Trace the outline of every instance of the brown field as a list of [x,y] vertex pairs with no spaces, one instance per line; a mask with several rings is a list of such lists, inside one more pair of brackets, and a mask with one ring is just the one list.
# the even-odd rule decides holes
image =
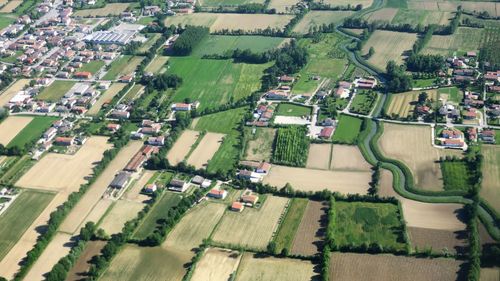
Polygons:
[[277,228],[281,217],[289,200],[288,199],[274,196],[268,196],[261,209],[245,208],[242,213],[230,212],[226,212],[214,233],[213,240],[225,243],[234,244],[256,248],[265,249]]
[[0,93],[0,106],[2,107],[7,103],[20,91],[24,89],[24,87],[28,85],[30,81],[29,79],[20,79],[15,82],[8,88],[4,91],[5,92]]
[[482,154],[484,157],[482,168],[483,177],[482,186],[480,193],[481,197],[486,200],[494,207],[497,212],[500,212],[500,189],[498,183],[498,179],[500,179],[500,146],[496,145],[482,145]]
[[500,280],[500,268],[481,268],[480,275],[480,281],[496,281]]
[[207,166],[208,162],[215,154],[221,145],[223,141],[225,135],[217,133],[207,132],[203,137],[203,138],[187,160],[187,164],[192,165],[197,169],[205,168]]
[[[390,116],[396,115],[403,118],[413,115],[413,111],[418,100],[418,96],[424,91],[412,91],[408,92],[395,94],[391,94],[391,98],[389,106],[388,106],[386,114]],[[424,90],[428,94],[428,98],[434,101],[438,101],[439,97],[437,90]]]
[[381,70],[385,70],[388,61],[393,60],[398,64],[401,64],[406,56],[406,52],[413,49],[412,47],[417,38],[416,34],[378,30],[376,30],[370,37],[364,46],[361,54],[367,54],[371,46],[375,49],[374,55],[367,60]]
[[208,238],[224,213],[227,206],[223,204],[211,203],[207,203],[199,205],[188,212],[168,235],[166,240],[162,246],[166,248],[174,247],[181,250],[190,251],[202,244],[203,240],[204,239]]
[[75,233],[100,200],[105,190],[113,179],[116,173],[125,167],[125,166],[132,157],[143,145],[141,141],[133,141],[123,148],[96,180],[89,188],[83,197],[79,201],[68,215],[59,228],[60,231],[68,233]]
[[343,19],[353,14],[353,11],[309,11],[298,24],[294,26],[293,32],[301,33],[303,34],[308,33],[310,28],[315,26],[318,27],[324,24],[328,25],[331,24],[341,23]]
[[408,1],[408,7],[411,9],[427,10],[432,11],[437,11],[454,12],[457,10],[458,6],[462,6],[462,9],[466,11],[472,11],[481,12],[485,11],[489,13],[489,15],[496,17],[500,16],[500,4],[492,1],[462,1],[458,2],[454,1],[426,1],[428,0],[420,1],[415,1],[411,0],[413,1]]
[[238,270],[236,281],[271,280],[280,280],[295,281],[314,280],[315,275],[316,275],[314,267],[315,267],[310,261],[306,261],[295,259],[267,257],[258,257],[257,254],[245,253],[242,258]]
[[165,56],[157,56],[151,62],[145,69],[146,72],[158,73],[163,67],[166,63],[168,61],[169,57]]
[[176,165],[183,161],[192,148],[196,142],[200,134],[200,132],[192,130],[185,130],[178,139],[172,147],[167,154],[167,159],[171,165]]
[[0,122],[0,144],[5,146],[9,144],[11,140],[15,138],[17,134],[23,130],[33,119],[33,117],[17,116],[10,116],[4,120]]
[[25,174],[24,174],[16,184],[16,186],[28,188],[32,188],[55,191],[62,191],[68,193],[78,190],[81,184],[86,182],[86,178],[92,174],[92,168],[96,162],[100,161],[104,151],[111,147],[107,142],[107,137],[99,137],[93,136],[87,140],[83,146],[73,155],[69,155],[50,153],[45,156],[39,161]]
[[91,9],[79,10],[74,13],[74,16],[85,17],[102,17],[110,15],[119,15],[124,11],[127,9],[130,4],[131,3],[110,3],[105,6],[106,7],[95,9]]
[[374,12],[367,14],[367,18],[370,22],[377,21],[382,21],[391,22],[392,20],[396,15],[399,9],[395,8],[384,8],[377,10]]
[[305,191],[319,191],[326,189],[346,194],[353,194],[357,193],[362,194],[366,194],[368,189],[368,184],[371,179],[371,172],[365,172],[333,171],[299,168],[273,165],[269,174],[264,178],[264,182],[273,186],[282,187],[287,183],[291,184],[293,188]]
[[363,5],[363,8],[367,8],[372,5],[373,1],[374,0],[354,0],[356,1],[348,0],[326,0],[321,2],[331,5],[333,7],[337,6],[341,6],[354,5],[354,6],[359,4]]
[[449,155],[461,156],[461,152],[454,150],[449,150],[434,148],[431,144],[431,128],[428,126],[414,126],[400,125],[388,123],[384,123],[384,132],[380,138],[379,143],[381,150],[387,157],[401,161],[407,165],[413,173],[415,184],[417,187],[428,190],[443,190],[443,185],[440,164],[435,162],[440,158]]
[[356,280],[360,281],[365,280],[407,281],[421,280],[438,281],[451,281],[462,280],[461,276],[457,276],[457,271],[459,273],[462,262],[451,259],[440,258],[436,259],[428,259],[389,255],[387,254],[373,255],[365,254],[343,253],[336,252],[331,254],[330,271],[330,280],[346,281]]
[[150,197],[148,196],[140,193],[143,188],[153,176],[156,172],[152,171],[145,170],[139,179],[133,183],[125,193],[123,196],[123,199],[131,201],[134,201],[138,203],[146,203],[144,202],[150,199]]
[[128,61],[125,67],[121,70],[117,76],[117,78],[124,75],[131,75],[137,68],[137,67],[141,62],[144,58],[145,57],[138,56],[134,56]]
[[118,200],[114,205],[109,213],[106,214],[99,226],[101,228],[109,235],[120,233],[122,229],[126,222],[136,217],[138,213],[142,210],[145,204],[133,201],[123,200]]
[[326,215],[328,207],[326,203],[315,201],[309,201],[298,229],[295,235],[291,250],[291,253],[295,255],[314,255],[318,253],[322,245],[322,241],[324,238],[326,223]]
[[194,272],[190,280],[197,281],[201,281],[210,280],[214,281],[218,280],[222,281],[230,279],[230,275],[235,272],[240,262],[241,256],[239,252],[230,250],[215,248],[209,248],[204,254],[200,261],[196,265]]
[[98,114],[104,103],[109,102],[128,84],[122,83],[113,83],[109,88],[109,89],[104,92],[90,109],[87,113],[87,114],[92,116]]
[[259,161],[270,161],[272,154],[272,148],[276,133],[276,129],[272,128],[258,128],[256,132],[257,137],[248,141],[247,146],[245,158],[246,160]]
[[297,0],[271,0],[268,6],[268,9],[275,9],[277,13],[287,13],[291,11],[289,9],[293,7],[293,6],[300,1]]
[[0,0],[0,6],[4,5],[8,3],[8,0]]
[[17,8],[23,1],[21,0],[10,0],[5,6],[4,5],[0,11],[0,13],[9,13],[13,12],[13,10]]
[[357,146],[343,145],[334,144],[333,147],[330,168],[334,170],[359,171],[370,171],[371,166],[364,158],[361,152]]
[[90,262],[94,256],[99,254],[102,248],[106,245],[106,241],[88,241],[84,251],[81,254],[71,270],[68,273],[66,280],[71,281],[83,281],[85,278],[85,274],[89,269],[91,265]]
[[434,229],[428,228],[412,227],[408,227],[408,232],[412,247],[414,248],[418,248],[419,250],[431,248],[435,252],[441,253],[443,251],[450,253],[465,253],[467,245],[467,241],[466,239],[467,235],[464,230],[460,230],[455,231]]
[[311,144],[309,148],[308,159],[307,158],[306,168],[313,169],[321,169],[326,170],[330,169],[330,163],[332,151],[332,144]]

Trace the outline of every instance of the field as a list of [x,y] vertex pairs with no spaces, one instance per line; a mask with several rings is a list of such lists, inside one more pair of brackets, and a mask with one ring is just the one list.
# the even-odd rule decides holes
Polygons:
[[346,281],[355,280],[367,280],[367,275],[369,280],[406,281],[420,280],[439,281],[451,281],[462,280],[457,273],[461,271],[462,262],[451,259],[441,258],[437,259],[419,258],[389,255],[388,254],[378,255],[347,253],[337,253],[331,255],[329,272],[330,280]]
[[[415,106],[418,100],[418,96],[424,91],[412,91],[408,92],[395,94],[390,94],[390,101],[389,105],[386,110],[385,114],[392,117],[400,118],[404,118],[412,116]],[[436,90],[424,90],[428,95],[428,99],[432,99],[435,103],[440,98]]]
[[374,55],[369,58],[368,62],[380,69],[385,71],[386,66],[388,61],[393,60],[398,64],[401,64],[408,51],[412,50],[412,47],[417,38],[416,34],[378,30],[376,30],[370,37],[363,47],[362,53],[367,54],[370,47],[373,47],[375,51]]
[[280,103],[277,108],[275,115],[286,116],[295,116],[297,117],[310,116],[312,111],[312,108],[308,106],[304,106],[290,103]]
[[213,133],[209,132],[204,135],[202,139],[187,160],[187,165],[193,165],[197,169],[205,168],[209,165],[209,161],[213,158],[221,146],[222,142],[224,142],[225,134]]
[[167,238],[162,247],[166,249],[173,247],[187,251],[191,251],[197,248],[202,244],[203,240],[209,237],[221,218],[223,216],[227,206],[223,204],[211,203],[208,203],[199,205],[188,212],[168,235]]
[[231,6],[232,5],[240,5],[254,3],[262,3],[265,1],[261,0],[201,0],[199,3],[203,6],[215,7],[227,5]]
[[11,13],[24,1],[16,0],[11,0],[5,6],[4,5],[0,11],[0,13]]
[[295,235],[300,224],[305,210],[308,204],[308,200],[301,198],[293,198],[286,212],[286,214],[280,225],[280,226],[274,240],[276,244],[276,252],[281,254],[284,249],[286,252],[290,252]]
[[450,20],[455,16],[451,12],[441,11],[435,11],[415,10],[399,9],[396,14],[392,21],[393,24],[409,24],[416,27],[419,23],[420,25],[425,26],[432,24],[445,25],[449,25]]
[[498,3],[486,1],[462,1],[465,3],[461,3],[454,1],[415,1],[411,0],[413,1],[408,1],[408,7],[411,9],[418,9],[434,11],[438,10],[441,11],[453,12],[457,10],[458,6],[461,6],[463,10],[468,11],[474,11],[481,12],[486,11],[491,15],[495,17],[499,17],[498,10]]
[[439,164],[441,164],[441,169],[443,177],[444,187],[445,190],[457,190],[470,191],[471,185],[470,172],[465,161],[443,161]]
[[16,146],[22,148],[34,141],[38,140],[43,134],[43,132],[51,126],[53,122],[59,118],[55,117],[41,116],[35,116],[33,120],[16,135],[9,143],[7,147],[12,147]]
[[294,5],[298,3],[298,1],[296,0],[270,0],[270,2],[268,6],[268,9],[275,9],[276,13],[292,13],[292,12]]
[[143,57],[137,56],[123,55],[112,62],[107,72],[102,78],[104,80],[114,80],[118,78],[123,75],[128,75],[134,72],[136,68],[140,63],[143,59]]
[[183,83],[173,96],[173,102],[184,102],[187,97],[192,101],[200,101],[200,106],[199,110],[216,107],[228,103],[232,98],[235,101],[245,98],[254,92],[260,89],[261,84],[260,80],[263,75],[264,70],[270,66],[270,64],[256,64],[234,63],[230,60],[215,60],[203,59],[195,57],[172,57],[169,61],[170,64],[169,73],[176,74],[183,78]]
[[156,74],[157,73],[161,73],[162,70],[169,59],[169,57],[165,56],[156,56],[145,69],[146,72],[151,72]]
[[151,34],[146,34],[147,38],[146,36],[147,39],[138,49],[136,53],[138,54],[142,54],[149,51],[154,45],[161,36],[161,34],[153,33]]
[[43,91],[38,95],[35,97],[39,100],[54,102],[55,102],[62,98],[76,83],[75,81],[70,81],[56,80],[47,87],[43,89]]
[[121,101],[125,103],[130,102],[138,98],[142,94],[145,87],[144,86],[139,84],[136,84],[130,88]]
[[314,143],[310,145],[309,150],[308,156],[306,164],[306,168],[313,169],[318,169],[329,170],[331,161],[332,149],[332,144],[316,144]]
[[334,144],[333,146],[331,160],[330,168],[334,170],[357,171],[370,171],[371,166],[364,158],[361,152],[357,146],[340,145]]
[[177,281],[182,279],[186,272],[184,265],[190,261],[192,257],[191,253],[171,248],[169,249],[164,249],[160,247],[139,247],[132,244],[127,244],[113,259],[107,270],[99,280],[106,281],[113,281],[117,280],[126,281],[134,281],[138,280],[149,281],[161,280],[166,281]]
[[275,137],[276,133],[276,129],[270,128],[256,128],[256,131],[255,135],[251,135],[246,147],[245,159],[255,161],[265,161],[269,162],[272,156],[273,144]]
[[189,130],[185,130],[177,140],[167,154],[167,159],[171,165],[176,165],[184,160],[198,139],[200,134],[198,131]]
[[478,51],[484,29],[471,28],[467,27],[459,27],[456,32],[452,35],[433,35],[431,39],[426,46],[422,51],[423,54],[433,54],[450,55],[455,52],[459,52],[459,54],[469,51]]
[[331,171],[320,170],[300,168],[273,165],[269,174],[264,179],[264,183],[280,188],[284,186],[288,183],[291,184],[294,189],[306,191],[319,191],[326,189],[346,194],[366,194],[371,176],[370,172]]
[[500,279],[500,269],[498,268],[481,268],[480,275],[480,281],[496,281]]
[[124,200],[118,200],[111,209],[106,215],[103,219],[99,226],[101,228],[105,231],[106,234],[111,235],[115,234],[120,233],[122,229],[126,222],[136,217],[139,212],[144,208],[144,204],[132,201]]
[[113,83],[109,88],[109,89],[104,92],[94,104],[87,113],[89,115],[94,116],[98,114],[104,104],[111,101],[126,85],[127,84],[122,83]]
[[83,17],[104,17],[110,15],[119,15],[124,11],[127,9],[130,4],[131,3],[110,3],[105,6],[106,7],[95,9],[91,9],[79,10],[74,13],[74,16]]
[[380,21],[391,22],[396,15],[398,13],[399,9],[393,8],[383,8],[367,14],[366,19],[371,22],[378,21]]
[[357,91],[359,92],[355,95],[353,100],[350,106],[349,111],[355,113],[366,115],[370,114],[371,110],[377,99],[377,94],[376,92],[368,91]]
[[[15,16],[7,14],[0,14],[0,28],[2,28],[2,29],[15,22]],[[1,60],[4,61],[9,60],[9,57],[6,57]]]
[[226,212],[221,221],[216,229],[212,238],[215,241],[248,247],[261,249],[265,249],[277,228],[280,218],[289,199],[272,196],[268,196],[262,207],[259,209],[246,208],[242,213],[230,212]]
[[387,157],[401,161],[409,167],[413,174],[415,185],[420,188],[428,190],[442,190],[443,186],[442,176],[440,166],[437,162],[439,158],[448,155],[460,156],[462,154],[458,151],[454,151],[434,148],[431,144],[431,128],[426,126],[407,126],[385,123],[384,126],[384,132],[380,138],[379,143],[381,150]]
[[2,107],[12,99],[19,91],[23,90],[23,88],[29,84],[30,80],[28,79],[20,79],[15,82],[8,88],[0,94],[0,106],[2,106]]
[[328,208],[325,203],[316,201],[309,201],[297,231],[294,238],[290,253],[296,255],[314,255],[318,253],[321,248],[326,226],[326,213]]
[[216,248],[211,248],[206,250],[203,256],[200,260],[196,265],[194,272],[190,280],[196,281],[215,280],[228,280],[233,272],[235,272],[240,262],[241,256],[238,251],[234,251]]
[[89,72],[93,74],[94,74],[102,68],[105,64],[105,62],[100,60],[96,60],[92,61],[83,65],[83,66],[78,69],[78,71],[83,72]]
[[6,146],[33,120],[33,117],[23,116],[11,116],[0,122],[0,144]]
[[238,36],[216,35],[210,35],[193,50],[192,56],[196,56],[201,57],[205,55],[219,54],[223,54],[228,51],[232,50],[241,49],[239,50],[249,49],[254,52],[258,53],[270,50],[278,47],[285,41],[284,38],[263,36]]
[[249,253],[245,253],[242,258],[238,269],[236,281],[267,280],[282,280],[293,281],[314,280],[315,273],[314,266],[310,261],[304,261],[296,259],[279,258],[269,257],[260,257],[255,254]]
[[482,186],[480,193],[481,197],[486,200],[500,213],[500,190],[498,187],[498,180],[500,177],[500,146],[488,145],[482,145],[482,154],[484,157],[482,168],[483,177]]
[[123,195],[123,199],[136,202],[139,203],[146,203],[144,202],[150,200],[150,197],[141,193],[142,189],[150,180],[155,175],[155,171],[151,171],[145,170],[139,178],[139,179],[134,182],[127,190]]
[[305,34],[309,32],[311,28],[318,27],[323,25],[336,24],[342,22],[344,18],[346,18],[354,13],[351,11],[311,11],[306,14],[298,24],[294,27],[293,31],[298,33]]
[[47,206],[54,197],[54,194],[50,193],[27,189],[22,191],[21,193],[9,207],[0,217],[0,260],[2,260],[17,242],[26,230]]
[[333,230],[335,243],[340,246],[352,245],[359,246],[365,243],[369,245],[373,243],[377,244],[384,248],[401,249],[405,249],[405,244],[403,240],[402,226],[399,219],[400,216],[397,205],[389,203],[344,202],[338,201],[335,204],[336,219],[335,227]]
[[307,159],[307,155],[309,147],[309,140],[306,134],[306,128],[302,127],[290,127],[288,128],[279,128],[277,131],[275,146],[272,159],[273,163],[283,164],[287,165],[296,166],[305,166]]
[[462,101],[463,97],[463,92],[457,88],[455,87],[450,87],[446,88],[442,88],[438,89],[439,97],[439,98],[444,100],[453,102],[457,104],[457,105]]
[[357,143],[358,134],[359,134],[363,120],[358,118],[346,115],[341,115],[333,136],[333,141],[335,142],[347,144],[353,144]]
[[103,247],[105,246],[106,242],[102,241],[89,241],[86,246],[84,251],[83,251],[71,270],[69,271],[67,276],[67,280],[76,280],[80,281],[84,279],[84,275],[89,269],[91,265],[90,262],[93,256],[98,255]]

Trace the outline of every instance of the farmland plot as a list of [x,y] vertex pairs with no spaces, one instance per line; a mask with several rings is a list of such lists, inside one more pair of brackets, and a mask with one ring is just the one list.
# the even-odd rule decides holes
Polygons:
[[310,261],[306,261],[295,259],[267,257],[259,257],[255,254],[249,253],[245,253],[242,258],[238,269],[236,281],[267,280],[282,280],[293,281],[314,280],[315,273],[314,266]]
[[165,56],[156,56],[145,69],[146,72],[151,72],[156,74],[157,73],[161,73],[161,69],[162,70],[169,59],[169,57]]
[[213,157],[221,145],[223,141],[225,136],[224,134],[214,133],[209,132],[204,135],[203,138],[190,156],[187,160],[187,164],[192,165],[197,169],[206,168],[209,162]]
[[24,1],[18,0],[11,0],[5,6],[4,5],[0,11],[0,13],[11,13]]
[[482,154],[484,158],[482,166],[483,179],[482,186],[480,193],[481,197],[485,199],[500,213],[500,188],[498,188],[498,180],[500,177],[500,146],[496,145],[482,145]]
[[304,212],[308,204],[308,200],[304,198],[292,198],[287,208],[286,213],[284,217],[281,221],[280,225],[276,234],[274,238],[275,247],[275,251],[279,253],[286,249],[289,252],[293,242],[296,233],[300,223],[303,217]]
[[23,116],[10,116],[0,123],[0,144],[5,146],[9,144],[16,136],[19,133],[33,120],[33,117]]
[[22,148],[35,142],[42,136],[43,132],[51,126],[53,122],[57,120],[59,117],[45,116],[35,116],[32,121],[27,124],[9,143],[7,146],[8,148],[13,147],[18,147]]
[[231,5],[235,6],[240,5],[255,3],[259,3],[263,4],[265,0],[202,0],[197,3],[199,3],[205,7],[216,7],[228,5],[231,6]]
[[94,116],[98,114],[102,107],[105,103],[109,103],[126,85],[125,83],[113,83],[99,98],[90,109],[87,113],[89,115]]
[[73,267],[68,273],[66,280],[81,280],[85,278],[84,274],[88,271],[91,265],[90,261],[92,258],[100,253],[101,249],[105,246],[106,242],[104,241],[89,241],[86,246],[84,250],[76,262]]
[[359,4],[363,5],[363,9],[371,6],[373,2],[373,0],[357,0],[353,1],[349,0],[326,0],[322,2],[325,4],[327,4],[333,7],[340,6],[354,5],[355,6]]
[[468,51],[479,51],[481,39],[483,35],[484,29],[471,28],[467,27],[459,27],[456,32],[452,35],[433,35],[431,39],[426,46],[422,51],[422,53],[427,54],[431,54],[450,55],[454,52],[464,53]]
[[204,55],[223,54],[228,51],[239,49],[241,50],[248,49],[254,52],[259,53],[267,51],[276,48],[288,40],[279,37],[259,36],[241,36],[219,35],[208,35],[193,51],[191,56],[203,57]]
[[376,21],[383,21],[388,22],[390,23],[396,15],[398,13],[399,9],[393,8],[382,8],[371,13],[367,14],[367,20],[371,22]]
[[310,28],[324,26],[322,25],[336,24],[341,22],[347,17],[354,13],[351,11],[309,11],[302,19],[294,28],[293,31],[298,33],[305,34],[309,32]]
[[230,250],[215,248],[211,248],[206,251],[201,259],[197,264],[193,274],[191,280],[196,281],[214,280],[214,281],[218,280],[222,281],[225,280],[229,280],[232,273],[235,272],[240,262],[241,256],[239,252]]
[[150,199],[148,195],[141,194],[141,192],[144,186],[148,183],[155,173],[154,171],[145,170],[143,173],[140,177],[123,195],[123,199],[132,201],[140,203],[146,203],[144,202]]
[[106,214],[99,226],[101,228],[105,231],[106,234],[111,235],[115,234],[120,233],[122,229],[126,222],[131,220],[136,217],[139,212],[144,208],[145,204],[132,201],[124,200],[118,200],[114,205],[109,213]]
[[289,165],[294,166],[305,166],[307,159],[307,154],[309,147],[309,139],[306,135],[306,127],[290,127],[288,128],[279,128],[277,132],[276,140],[275,144],[275,148],[272,159],[273,163]]
[[104,17],[110,15],[119,15],[124,11],[127,9],[130,4],[131,3],[110,3],[105,6],[106,7],[94,9],[89,9],[79,10],[74,13],[74,16],[85,17]]
[[333,146],[331,160],[330,168],[333,170],[355,171],[370,171],[371,166],[364,158],[361,152],[357,146],[343,145],[334,144]]
[[426,92],[428,95],[428,99],[437,102],[439,98],[439,94],[438,94],[437,90],[426,90],[424,91],[413,91],[402,93],[395,94],[391,94],[390,103],[385,113],[386,115],[404,118],[411,116],[418,100],[418,96],[423,92]]
[[296,255],[314,255],[318,253],[322,245],[322,240],[324,239],[325,229],[327,221],[327,213],[328,207],[325,202],[309,201],[295,236],[290,253]]
[[190,130],[185,130],[174,144],[167,154],[167,159],[171,165],[176,165],[183,161],[190,151],[198,139],[201,132]]
[[362,52],[363,54],[367,54],[370,48],[373,47],[375,51],[374,55],[368,59],[368,62],[380,69],[385,70],[387,63],[391,60],[395,61],[397,64],[401,64],[406,56],[408,51],[412,50],[412,47],[417,38],[416,34],[378,30],[376,30],[370,37],[364,46]]
[[306,168],[315,169],[321,169],[326,170],[330,169],[330,163],[332,152],[332,144],[311,144],[309,150],[307,161]]
[[268,9],[275,9],[277,13],[288,13],[294,5],[298,3],[298,1],[296,0],[271,0],[268,6]]
[[265,161],[270,162],[272,154],[272,148],[276,133],[276,129],[272,128],[256,128],[256,132],[255,135],[251,135],[246,147],[245,159],[255,161]]

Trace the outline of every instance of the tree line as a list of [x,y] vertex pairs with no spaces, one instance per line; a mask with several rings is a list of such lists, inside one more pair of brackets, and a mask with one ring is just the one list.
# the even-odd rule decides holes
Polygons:
[[185,30],[182,32],[172,46],[172,50],[173,54],[180,56],[186,56],[190,54],[193,50],[202,40],[204,38],[209,35],[209,30],[207,27],[197,26],[186,26]]

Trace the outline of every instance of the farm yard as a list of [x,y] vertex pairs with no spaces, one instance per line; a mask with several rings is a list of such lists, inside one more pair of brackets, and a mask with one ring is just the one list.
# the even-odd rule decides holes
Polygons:
[[276,129],[272,128],[255,128],[255,135],[250,132],[246,132],[247,135],[250,135],[248,142],[246,146],[245,159],[253,161],[265,161],[270,162],[272,156],[273,144],[276,134]]
[[[311,31],[312,29],[320,27],[324,25],[335,24],[342,22],[344,18],[346,18],[354,13],[351,11],[309,11],[303,18],[294,28],[293,31],[301,34],[305,34]],[[270,2],[273,3],[274,1]]]
[[254,280],[258,276],[260,280],[283,280],[294,281],[313,280],[316,275],[315,270],[315,266],[309,261],[305,261],[296,259],[265,257],[261,257],[251,253],[245,253],[241,259],[239,268],[238,268],[236,281],[249,281]]
[[123,83],[113,83],[101,96],[94,104],[89,110],[87,113],[88,115],[93,116],[97,115],[105,103],[108,103],[127,85]]
[[411,117],[414,111],[419,95],[423,92],[428,93],[428,99],[433,101],[436,103],[439,99],[439,95],[437,90],[427,90],[423,91],[413,91],[401,93],[393,94],[390,95],[390,101],[388,106],[384,113],[387,115],[396,118],[406,118]]
[[374,55],[369,58],[368,62],[372,64],[379,69],[385,71],[387,63],[391,60],[395,61],[397,64],[401,64],[406,56],[408,51],[412,50],[412,47],[417,38],[416,34],[380,30],[376,30],[364,45],[362,50],[362,54],[367,54],[370,48],[373,47],[375,51]]
[[309,147],[309,139],[306,135],[306,127],[290,127],[288,128],[279,128],[277,132],[275,148],[273,153],[272,162],[274,163],[287,165],[294,166],[305,166],[307,159],[307,154]]
[[482,145],[482,154],[484,158],[482,166],[483,179],[482,186],[480,193],[481,197],[494,207],[497,212],[500,212],[500,191],[498,188],[498,180],[500,177],[500,147],[497,145]]
[[105,7],[101,8],[93,9],[89,9],[79,10],[75,12],[75,16],[84,17],[104,17],[110,15],[119,15],[129,7],[130,3],[108,3]]
[[190,280],[196,281],[215,280],[229,280],[230,276],[235,272],[240,262],[241,256],[239,252],[230,250],[215,248],[209,248],[204,254],[200,261],[196,265],[194,272]]
[[327,202],[309,201],[306,208],[294,237],[290,253],[296,255],[315,255],[320,251],[326,228],[326,214],[328,207],[326,203]]
[[193,148],[200,136],[200,132],[191,130],[185,130],[174,144],[167,154],[167,159],[171,165],[176,165],[183,161],[188,154]]

